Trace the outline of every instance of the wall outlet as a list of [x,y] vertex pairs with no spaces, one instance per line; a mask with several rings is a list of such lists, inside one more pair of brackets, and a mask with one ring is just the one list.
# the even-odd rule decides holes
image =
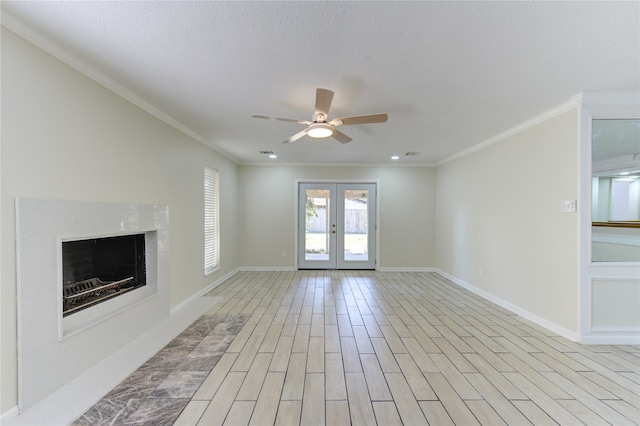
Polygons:
[[571,213],[576,212],[577,208],[577,201],[575,200],[566,200],[561,202],[561,212],[567,213]]
[[284,250],[282,250],[282,255],[281,253],[282,257],[284,257],[286,256],[286,251]]

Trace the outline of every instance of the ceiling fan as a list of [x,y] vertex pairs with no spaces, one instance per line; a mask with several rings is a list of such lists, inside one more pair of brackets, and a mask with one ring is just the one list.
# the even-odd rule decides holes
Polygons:
[[317,88],[316,95],[315,110],[313,116],[313,121],[301,120],[261,115],[252,115],[253,118],[257,118],[299,123],[308,126],[308,127],[283,141],[283,143],[291,143],[307,135],[311,137],[318,138],[332,137],[343,144],[350,142],[353,139],[335,128],[344,125],[380,123],[386,122],[388,118],[387,113],[360,116],[337,118],[328,121],[328,115],[334,92],[327,89]]

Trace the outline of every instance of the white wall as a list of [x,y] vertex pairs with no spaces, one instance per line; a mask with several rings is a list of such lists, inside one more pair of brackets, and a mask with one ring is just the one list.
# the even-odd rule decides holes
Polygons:
[[[16,348],[16,268],[14,199],[18,197],[154,204],[168,205],[170,214],[170,303],[172,308],[237,267],[237,165],[217,153],[155,118],[3,28],[1,52],[2,67],[1,226],[1,336],[2,346],[1,375],[2,379],[0,412],[4,412],[17,405]],[[203,167],[205,163],[220,170],[221,216],[224,226],[221,230],[221,269],[206,279],[203,273]]]
[[[435,264],[435,167],[414,167],[374,166],[368,167],[286,166],[282,167],[245,165],[239,167],[239,245],[242,249],[239,255],[239,262],[242,267],[295,267],[296,180],[379,180],[378,203],[385,213],[380,216],[380,245],[378,269],[432,268]],[[287,255],[282,256],[283,249]]]
[[578,241],[577,232],[578,221],[576,213],[560,213],[562,200],[576,200],[578,188],[578,110],[570,110],[479,151],[439,166],[437,178],[437,267],[446,273],[477,289],[518,308],[567,336],[577,337],[578,299]]

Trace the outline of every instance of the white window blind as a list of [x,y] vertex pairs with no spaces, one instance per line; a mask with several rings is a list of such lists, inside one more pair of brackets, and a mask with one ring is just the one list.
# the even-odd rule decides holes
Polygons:
[[218,219],[219,196],[218,171],[214,169],[205,166],[204,173],[204,244],[204,267],[205,275],[212,273],[218,265],[219,254]]

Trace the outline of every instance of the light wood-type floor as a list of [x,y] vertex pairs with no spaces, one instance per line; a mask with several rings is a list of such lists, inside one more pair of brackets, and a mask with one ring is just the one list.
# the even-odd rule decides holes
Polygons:
[[193,397],[175,424],[188,425],[246,424],[319,425],[435,425],[606,424],[623,425],[640,423],[640,346],[582,346],[558,336],[455,285],[435,273],[352,271],[300,271],[292,272],[240,272],[208,294],[224,298],[208,314],[247,314],[251,317]]

